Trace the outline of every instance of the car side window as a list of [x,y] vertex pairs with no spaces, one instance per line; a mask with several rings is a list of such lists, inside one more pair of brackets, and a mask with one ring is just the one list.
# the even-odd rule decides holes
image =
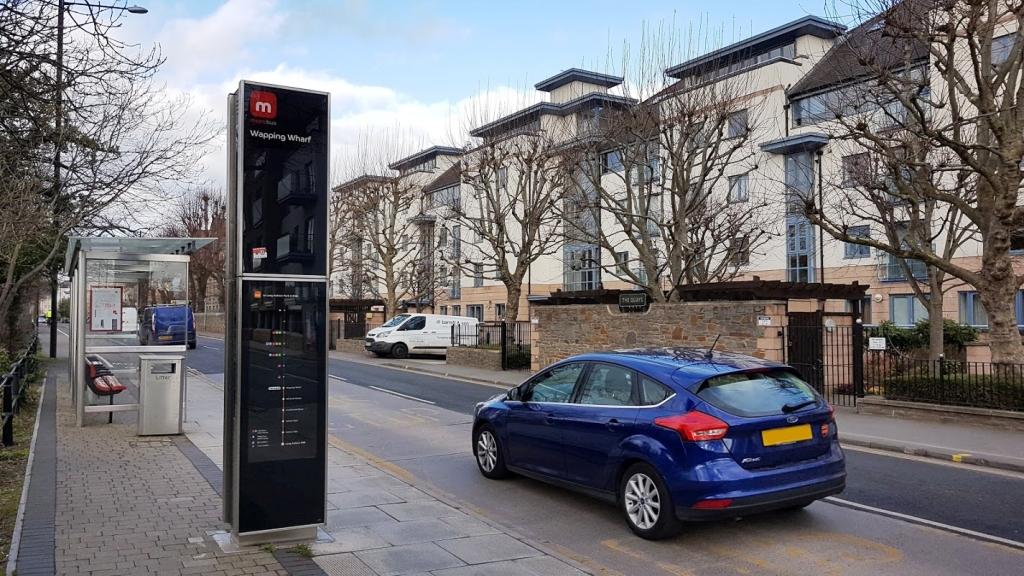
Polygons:
[[591,370],[581,390],[578,403],[588,405],[617,406],[639,406],[639,401],[636,389],[634,372],[630,369],[610,364],[595,364]]
[[583,363],[572,363],[553,368],[533,382],[530,386],[530,393],[527,401],[537,402],[560,403],[568,402],[573,392],[576,382],[583,370]]
[[422,330],[425,326],[426,322],[426,318],[422,316],[418,316],[411,319],[398,329],[402,331],[415,330]]
[[643,395],[643,405],[647,406],[660,404],[672,395],[673,391],[660,383],[646,377],[640,379]]

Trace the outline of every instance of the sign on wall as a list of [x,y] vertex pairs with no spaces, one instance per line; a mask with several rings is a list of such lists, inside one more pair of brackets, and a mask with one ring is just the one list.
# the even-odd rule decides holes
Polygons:
[[91,287],[90,292],[90,313],[89,326],[91,332],[115,332],[121,329],[123,287]]
[[631,293],[619,293],[618,309],[622,312],[644,312],[647,308],[648,301],[646,292],[635,292]]
[[249,541],[274,540],[273,533],[289,532],[289,537],[305,537],[325,520],[326,489],[327,221],[329,138],[329,99],[328,94],[243,81],[229,100],[233,112],[229,164],[232,176],[229,266],[233,268],[226,339],[225,436],[226,517],[234,532]]

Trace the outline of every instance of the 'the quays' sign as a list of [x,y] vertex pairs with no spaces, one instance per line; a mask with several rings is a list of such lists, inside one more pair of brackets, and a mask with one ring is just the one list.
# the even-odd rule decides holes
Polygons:
[[246,543],[316,537],[316,526],[325,521],[326,458],[327,248],[326,240],[329,144],[329,99],[327,94],[243,81],[229,100],[230,124],[229,268],[231,277],[226,336],[225,415],[225,514],[239,540]]

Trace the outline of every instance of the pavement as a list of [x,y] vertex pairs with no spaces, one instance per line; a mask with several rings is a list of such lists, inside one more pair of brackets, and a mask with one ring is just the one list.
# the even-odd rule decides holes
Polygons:
[[[852,408],[836,407],[836,419],[844,444],[919,456],[1020,472],[1024,472],[1024,434],[1015,431],[973,424],[962,424],[946,421],[915,420],[860,413]],[[530,375],[525,371],[498,371],[469,367],[447,365],[443,360],[428,357],[397,360],[350,353],[331,352],[331,357],[351,362],[387,367],[411,372],[509,388],[520,383]]]
[[116,412],[113,424],[107,424],[106,415],[88,414],[83,429],[75,426],[66,361],[67,338],[61,338],[61,358],[49,362],[31,479],[22,511],[23,521],[14,569],[19,576],[63,574],[95,576],[145,574],[234,576],[240,574],[395,576],[405,574],[444,576],[504,575],[513,576],[583,576],[587,573],[542,546],[480,517],[457,502],[422,485],[402,469],[331,436],[329,444],[327,514],[324,537],[311,545],[311,558],[286,549],[221,546],[229,527],[220,520],[222,505],[223,398],[222,375],[189,371],[185,436],[136,436],[136,413]]

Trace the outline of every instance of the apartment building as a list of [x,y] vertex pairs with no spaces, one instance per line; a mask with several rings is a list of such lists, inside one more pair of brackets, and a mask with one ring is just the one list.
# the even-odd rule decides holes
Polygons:
[[[860,42],[881,31],[876,21],[868,22],[849,32],[842,26],[819,17],[808,16],[665,69],[665,76],[674,80],[666,90],[683,92],[711,85],[738,85],[726,130],[743,132],[744,159],[726,165],[713,193],[726,200],[731,209],[757,212],[767,233],[757,245],[729,254],[736,267],[734,276],[803,282],[858,283],[870,285],[862,308],[866,324],[888,320],[907,326],[927,316],[927,310],[917,301],[903,265],[885,253],[863,246],[835,241],[806,219],[794,198],[820,196],[827,186],[842,186],[861,152],[829,135],[829,106],[836,94],[864,80],[866,71],[843,46],[847,42]],[[391,165],[401,175],[423,161],[422,203],[410,219],[421,225],[420,254],[433,254],[430,278],[435,290],[412,299],[415,304],[444,313],[471,315],[486,321],[505,317],[505,286],[472,262],[479,257],[479,237],[450,219],[454,205],[466,206],[473,193],[461,172],[471,161],[474,150],[432,148]],[[542,133],[569,146],[600,130],[605,112],[650,103],[622,95],[622,77],[572,68],[535,84],[545,100],[473,129],[469,134],[481,145],[526,133]],[[619,234],[613,244],[597,242],[585,227],[562,228],[560,247],[534,261],[524,279],[518,318],[529,318],[529,301],[556,291],[631,287],[629,278],[645,280],[644,270],[635,268],[639,256]],[[970,286],[951,286],[944,299],[945,316],[973,325],[985,325],[984,311]],[[602,174],[624,170],[618,152],[612,148],[599,155]],[[954,258],[978,266],[980,244],[966,241]],[[514,186],[520,175],[509,169],[493,174],[500,186]],[[602,213],[590,224],[606,231],[620,224]],[[910,46],[925,75],[930,62],[926,49]],[[650,158],[651,174],[657,174],[665,153],[663,148]],[[910,275],[920,278],[926,271],[921,263],[909,262]],[[877,234],[869,224],[855,225],[856,234]],[[1024,297],[1018,295],[1018,316],[1024,325]],[[1005,42],[998,42],[992,50],[1009,50]],[[455,260],[465,266],[438,265]]]

